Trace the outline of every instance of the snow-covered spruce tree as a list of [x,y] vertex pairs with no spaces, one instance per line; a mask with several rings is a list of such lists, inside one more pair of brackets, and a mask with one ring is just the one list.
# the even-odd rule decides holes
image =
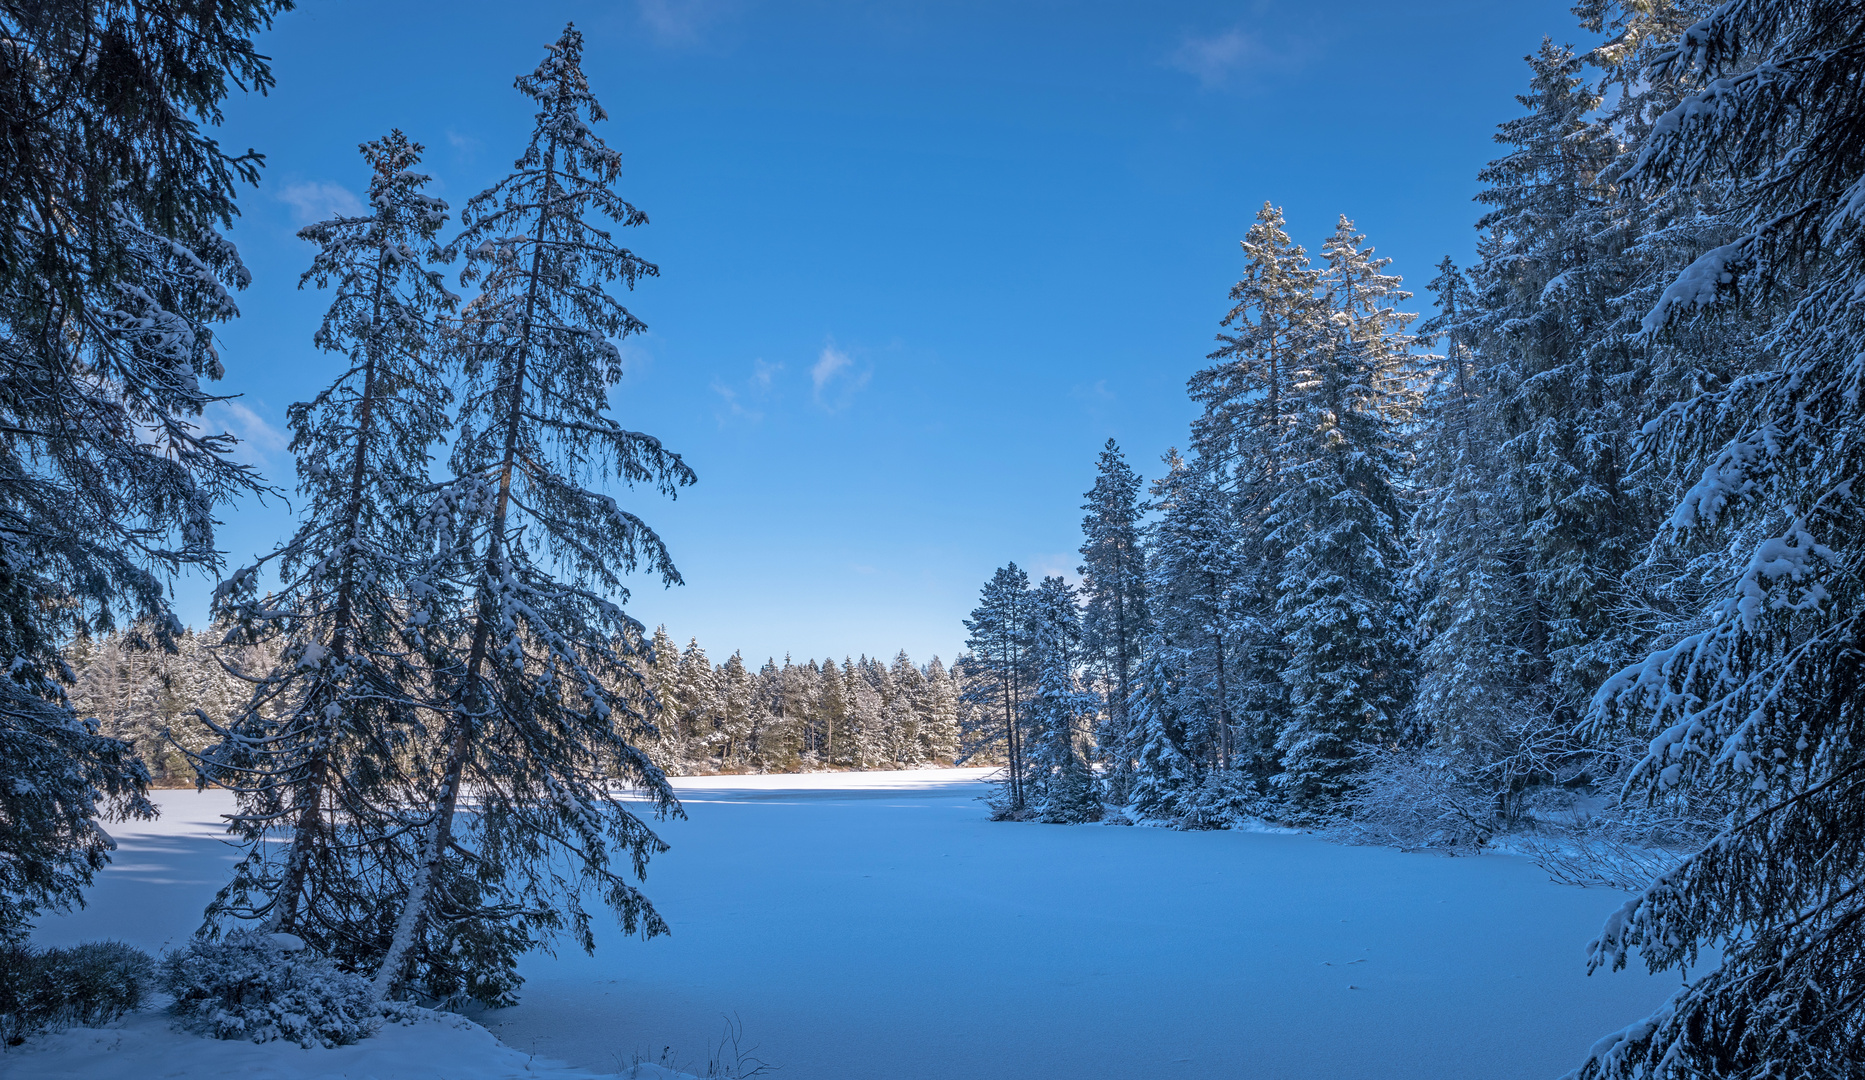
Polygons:
[[747,670],[741,653],[735,651],[717,671],[720,710],[714,721],[713,737],[721,767],[743,764],[747,756],[752,732],[753,685],[751,673]]
[[821,732],[821,761],[826,765],[834,766],[848,759],[848,748],[852,745],[848,731],[849,704],[846,681],[839,666],[832,658],[825,658],[822,664],[816,699]]
[[1297,360],[1290,383],[1292,419],[1279,454],[1288,468],[1270,505],[1271,542],[1282,559],[1276,626],[1290,658],[1282,676],[1289,688],[1288,716],[1276,740],[1282,767],[1274,782],[1295,816],[1325,817],[1344,794],[1359,746],[1392,740],[1411,691],[1402,586],[1407,554],[1401,493],[1407,462],[1402,433],[1417,408],[1410,382],[1410,337],[1401,330],[1412,319],[1391,306],[1408,297],[1344,217],[1324,249],[1329,266],[1323,278],[1332,315],[1329,336]]
[[624,787],[641,791],[656,814],[680,813],[672,789],[638,744],[653,737],[647,721],[610,685],[629,675],[645,629],[622,611],[624,573],[641,570],[675,584],[680,578],[660,538],[612,496],[584,485],[609,480],[654,486],[669,496],[695,478],[684,462],[651,436],[623,428],[608,415],[608,395],[623,373],[614,341],[643,327],[605,287],[656,271],[615,241],[603,219],[630,227],[646,217],[614,192],[622,159],[590,126],[606,118],[581,70],[582,35],[570,25],[535,71],[516,80],[518,90],[538,103],[536,127],[513,172],[465,204],[462,232],[446,250],[467,260],[462,280],[482,290],[462,311],[455,344],[466,381],[447,483],[433,513],[439,538],[436,589],[466,601],[448,630],[454,658],[439,679],[447,710],[432,823],[424,830],[422,857],[375,981],[379,992],[510,1001],[517,953],[564,929],[587,951],[595,946],[583,897],[599,896],[629,932],[662,933],[666,925],[625,873],[640,877],[662,843],[621,797]]
[[965,643],[981,676],[974,685],[979,704],[986,705],[1001,719],[1005,742],[1006,761],[1004,814],[1021,815],[1028,806],[1023,780],[1025,756],[1022,727],[1023,701],[1034,688],[1030,670],[1032,595],[1027,574],[1013,562],[997,570],[981,591],[980,604],[964,622],[970,635]]
[[885,671],[863,654],[856,662],[845,662],[844,669],[849,708],[846,727],[854,766],[864,769],[878,767],[885,759],[885,698],[880,686]]
[[[212,930],[256,922],[267,931],[292,933],[354,970],[371,970],[382,957],[401,881],[413,876],[422,792],[413,776],[429,768],[424,710],[432,691],[424,629],[445,620],[432,592],[407,587],[422,575],[420,518],[430,491],[429,458],[449,430],[450,392],[437,340],[439,322],[457,303],[429,264],[438,253],[433,240],[447,218],[445,203],[423,193],[429,178],[418,172],[422,147],[394,131],[360,148],[371,169],[367,214],[318,222],[298,234],[320,248],[300,282],[331,291],[331,303],[313,340],[341,364],[337,378],[313,399],[288,410],[304,511],[303,523],[283,546],[225,580],[215,596],[216,616],[230,621],[228,644],[271,643],[277,666],[255,676],[249,701],[222,727],[219,742],[192,757],[204,780],[234,791],[239,807],[227,825],[247,851],[206,912]],[[258,575],[275,562],[279,580],[260,597]]]
[[922,760],[944,763],[956,760],[960,750],[959,703],[957,685],[939,658],[935,655],[926,669],[926,702],[920,731]]
[[[1194,454],[1206,464],[1215,486],[1226,495],[1230,552],[1224,556],[1232,577],[1225,626],[1230,643],[1225,662],[1228,709],[1244,736],[1242,766],[1261,782],[1276,770],[1272,741],[1288,705],[1281,676],[1287,652],[1273,628],[1280,575],[1278,554],[1269,540],[1268,508],[1284,482],[1283,440],[1294,420],[1291,381],[1300,360],[1325,334],[1319,275],[1305,251],[1288,236],[1281,211],[1266,202],[1240,245],[1247,259],[1243,275],[1230,291],[1230,303],[1207,366],[1188,379],[1188,392],[1204,409],[1193,425]],[[1195,639],[1182,628],[1167,627],[1167,636],[1189,648]]]
[[1501,125],[1496,140],[1510,149],[1478,174],[1486,189],[1477,197],[1492,208],[1481,219],[1480,261],[1472,270],[1478,309],[1469,321],[1489,391],[1486,407],[1500,419],[1504,441],[1502,486],[1519,499],[1528,562],[1523,569],[1539,607],[1530,650],[1543,658],[1547,681],[1568,722],[1577,718],[1593,688],[1631,656],[1638,629],[1616,618],[1622,580],[1651,531],[1650,515],[1626,478],[1641,420],[1636,358],[1625,333],[1615,331],[1619,298],[1637,278],[1630,219],[1607,176],[1620,145],[1609,123],[1595,115],[1602,97],[1584,81],[1574,51],[1545,41],[1531,58],[1530,92],[1518,97],[1529,113]]
[[1047,576],[1035,590],[1031,603],[1031,646],[1036,677],[1035,691],[1026,703],[1031,721],[1028,726],[1038,741],[1030,755],[1026,784],[1029,797],[1044,822],[1064,824],[1099,820],[1104,810],[1085,746],[1101,704],[1098,696],[1079,687],[1076,670],[1081,644],[1081,611],[1077,591],[1060,577]]
[[1145,553],[1140,542],[1140,478],[1127,464],[1116,442],[1110,437],[1098,458],[1096,482],[1086,496],[1082,546],[1083,654],[1105,691],[1106,705],[1096,741],[1116,803],[1125,801],[1125,789],[1131,777],[1131,762],[1118,752],[1129,743],[1127,706],[1148,620]]
[[757,675],[757,705],[754,711],[753,743],[756,763],[760,769],[797,771],[801,763],[802,732],[801,723],[804,712],[800,698],[794,697],[801,686],[795,674],[798,670],[787,654],[781,668],[769,657]]
[[0,4],[0,114],[7,118],[7,152],[0,156],[0,478],[0,701],[0,775],[35,781],[0,785],[0,936],[18,935],[39,911],[68,908],[104,861],[112,844],[97,825],[98,816],[153,813],[142,792],[147,778],[125,744],[99,735],[66,707],[69,673],[57,650],[80,631],[104,632],[122,621],[147,618],[163,638],[176,629],[163,586],[166,573],[216,567],[212,508],[231,494],[256,486],[254,474],[228,457],[232,439],[201,430],[198,417],[213,398],[201,385],[222,375],[211,327],[238,314],[230,294],[248,275],[220,230],[232,221],[236,184],[257,179],[257,155],[228,156],[208,133],[231,83],[264,91],[272,75],[250,39],[288,4],[263,0],[182,6],[111,0],[96,4]]
[[808,771],[813,763],[813,756],[818,753],[820,741],[820,725],[818,696],[820,685],[820,673],[814,659],[801,664],[786,663],[784,671],[785,688],[783,698],[787,724],[791,725],[795,734],[796,759],[795,767],[802,771]]
[[898,651],[888,672],[894,693],[889,703],[890,716],[894,718],[891,725],[893,761],[901,766],[922,762],[922,729],[927,719],[927,686],[925,673],[911,661],[903,648]]
[[1156,625],[1154,632],[1175,650],[1176,696],[1183,748],[1205,770],[1229,770],[1241,755],[1244,761],[1255,760],[1256,732],[1239,731],[1237,650],[1244,598],[1239,587],[1247,569],[1237,544],[1234,504],[1219,488],[1208,462],[1201,458],[1185,459],[1172,450],[1165,456],[1166,472],[1153,486],[1154,505],[1161,515],[1148,529],[1149,569],[1148,596]]
[[1622,967],[1635,950],[1653,970],[1691,965],[1709,947],[1721,952],[1720,964],[1684,985],[1657,1013],[1597,1043],[1578,1077],[1854,1077],[1865,1071],[1865,797],[1865,709],[1858,648],[1865,547],[1855,485],[1865,466],[1865,426],[1857,389],[1865,373],[1865,319],[1856,290],[1865,255],[1865,12],[1855,0],[1756,0],[1721,5],[1655,56],[1649,77],[1679,82],[1688,93],[1655,126],[1627,180],[1643,191],[1733,180],[1746,227],[1736,239],[1703,252],[1664,292],[1645,320],[1652,335],[1686,333],[1753,300],[1783,294],[1791,303],[1767,339],[1776,362],[1696,396],[1670,416],[1654,449],[1698,466],[1700,479],[1680,500],[1668,524],[1682,538],[1721,540],[1723,590],[1701,627],[1610,679],[1595,698],[1596,708],[1656,733],[1634,778],[1651,793],[1693,786],[1718,790],[1735,803],[1723,829],[1701,851],[1659,878],[1612,916],[1591,953],[1594,966]]
[[617,691],[635,696],[638,702],[636,707],[655,728],[651,743],[651,756],[664,771],[677,774],[686,772],[687,752],[677,712],[681,657],[680,650],[663,624],[656,628],[650,640],[647,655],[635,658],[634,666],[639,677],[624,676],[617,680]]
[[1185,752],[1185,725],[1177,705],[1182,683],[1177,667],[1181,654],[1167,638],[1149,640],[1128,707],[1133,721],[1128,733],[1129,747],[1125,752],[1135,763],[1128,804],[1143,817],[1171,820],[1180,817],[1203,774]]
[[[1566,724],[1548,699],[1545,638],[1527,569],[1532,558],[1517,492],[1507,484],[1501,432],[1470,321],[1480,315],[1464,274],[1446,257],[1431,284],[1438,312],[1418,327],[1423,344],[1441,341],[1444,351],[1426,393],[1418,435],[1418,466],[1412,477],[1417,505],[1410,523],[1413,542],[1410,588],[1419,605],[1413,640],[1417,648],[1417,689],[1402,741],[1433,777],[1453,777],[1460,813],[1469,804],[1468,789],[1488,790],[1495,801],[1481,828],[1493,832],[1518,816],[1522,794],[1533,784],[1568,778],[1555,773],[1575,749]],[[1449,835],[1474,835],[1462,820]]]
[[1321,308],[1317,296],[1320,280],[1305,251],[1288,236],[1281,210],[1265,202],[1241,244],[1246,257],[1245,275],[1229,290],[1232,307],[1222,321],[1218,348],[1208,358],[1212,363],[1189,378],[1187,391],[1205,409],[1193,426],[1194,447],[1225,480],[1224,486],[1247,500],[1260,496],[1256,489],[1273,486],[1278,469],[1274,451],[1281,433],[1292,421],[1287,393],[1294,363],[1313,341]]

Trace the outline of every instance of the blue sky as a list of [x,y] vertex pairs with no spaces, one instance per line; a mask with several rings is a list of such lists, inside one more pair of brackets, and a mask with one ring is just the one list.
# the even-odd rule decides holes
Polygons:
[[[1295,236],[1313,251],[1345,212],[1416,289],[1445,253],[1466,263],[1475,243],[1475,172],[1494,155],[1494,125],[1518,113],[1528,55],[1544,35],[1578,40],[1567,0],[1418,3],[770,3],[730,0],[414,4],[390,0],[310,0],[261,39],[279,81],[271,95],[232,101],[221,141],[268,154],[263,184],[245,193],[234,237],[254,274],[240,321],[221,332],[232,402],[215,417],[248,440],[243,452],[288,486],[283,411],[331,378],[335,367],[309,345],[324,299],[295,287],[311,251],[292,234],[304,222],[356,207],[366,179],[356,145],[398,126],[426,145],[434,192],[458,206],[508,168],[530,129],[527,102],[510,87],[571,19],[585,32],[590,82],[612,115],[602,135],[627,155],[622,191],[652,219],[627,240],[663,271],[628,298],[650,332],[626,345],[629,373],[613,396],[617,417],[683,451],[702,479],[673,502],[642,491],[631,505],[667,538],[688,584],[672,591],[641,581],[629,609],[723,656],[874,654],[955,655],[980,583],[1008,559],[1039,572],[1072,571],[1096,452],[1111,435],[1149,480],[1193,416],[1183,382],[1206,354],[1242,261],[1237,242],[1265,199],[1284,207]],[[272,545],[291,525],[276,503],[229,508],[219,540],[235,562]],[[183,580],[176,591],[184,620],[202,621],[208,584]]]

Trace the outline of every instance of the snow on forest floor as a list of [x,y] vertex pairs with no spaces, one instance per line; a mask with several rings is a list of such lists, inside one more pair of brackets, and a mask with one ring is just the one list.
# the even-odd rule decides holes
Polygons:
[[[691,1073],[739,1059],[719,1044],[729,1022],[742,1027],[741,1050],[796,1080],[1049,1080],[1249,1077],[1253,1080],[1385,1080],[1560,1076],[1601,1036],[1647,1014],[1677,985],[1676,975],[1585,974],[1584,947],[1623,894],[1555,885],[1531,862],[1511,855],[1455,858],[1337,845],[1303,834],[993,823],[984,818],[982,770],[679,778],[689,819],[660,826],[674,850],[653,860],[647,890],[674,933],[645,943],[605,926],[594,958],[574,950],[526,959],[520,1005],[472,1015],[507,1045],[506,1058],[472,1027],[402,1028],[335,1052],[227,1044],[224,1069],[205,1073],[76,1071],[82,1053],[100,1054],[93,1031],[52,1036],[0,1057],[0,1072],[26,1078],[194,1075],[266,1077],[442,1075],[391,1064],[448,1054],[477,1065],[449,1077],[553,1076],[545,1058],[609,1076],[636,1062],[665,1060]],[[111,937],[152,950],[184,941],[234,858],[216,831],[225,793],[160,792],[163,820],[115,827],[121,847],[81,913],[43,921],[37,939],[48,946]],[[124,1024],[124,1043],[141,1040],[170,1067],[190,1051],[148,1013]],[[266,1072],[260,1063],[323,1053],[324,1066]]]

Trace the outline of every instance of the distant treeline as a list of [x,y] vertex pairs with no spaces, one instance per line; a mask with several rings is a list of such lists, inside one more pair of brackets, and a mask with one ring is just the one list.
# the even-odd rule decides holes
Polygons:
[[[663,627],[652,634],[652,654],[641,659],[638,686],[620,688],[659,731],[642,746],[659,767],[675,775],[723,771],[804,771],[845,768],[890,768],[969,761],[994,764],[1001,759],[1001,738],[964,694],[968,658],[948,669],[937,656],[921,666],[899,650],[890,662],[866,656],[798,662],[768,659],[754,670],[737,651],[716,666],[695,638],[682,649]],[[222,727],[245,706],[251,694],[246,678],[261,676],[277,662],[277,645],[224,645],[224,629],[185,630],[166,640],[141,627],[100,638],[81,638],[66,654],[76,677],[70,700],[78,716],[98,719],[100,732],[130,742],[158,784],[192,784],[195,775],[184,751],[200,752],[217,740],[203,716]]]

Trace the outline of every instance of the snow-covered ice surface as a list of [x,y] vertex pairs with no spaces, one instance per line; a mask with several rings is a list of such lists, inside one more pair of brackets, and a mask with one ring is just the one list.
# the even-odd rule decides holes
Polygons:
[[[1441,858],[1262,832],[1181,833],[1149,828],[988,823],[978,769],[882,773],[677,779],[690,820],[661,824],[674,850],[653,860],[647,890],[674,933],[645,943],[607,927],[594,958],[574,950],[526,959],[521,1005],[476,1016],[522,1058],[532,1054],[602,1073],[661,1056],[701,1073],[728,1017],[741,1021],[745,1046],[795,1080],[1049,1080],[1247,1077],[1251,1080],[1390,1080],[1560,1076],[1601,1036],[1649,1013],[1676,985],[1676,976],[1585,974],[1584,946],[1624,895],[1555,885],[1521,857]],[[163,821],[119,827],[118,863],[102,875],[85,912],[43,922],[38,938],[49,945],[110,936],[152,949],[185,939],[232,859],[214,825],[224,794],[162,793]],[[0,1055],[0,1073],[30,1057]]]

